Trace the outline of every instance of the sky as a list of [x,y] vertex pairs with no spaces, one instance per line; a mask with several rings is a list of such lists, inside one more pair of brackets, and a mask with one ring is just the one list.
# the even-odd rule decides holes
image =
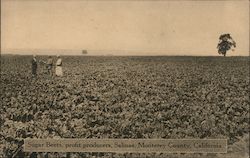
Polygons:
[[184,0],[180,1],[166,0],[162,0],[154,1],[150,0],[142,1],[120,0],[116,1],[110,0],[101,1],[73,0],[24,0],[20,1],[14,0],[1,0],[1,53],[34,53],[43,54],[64,53],[68,54],[76,52],[80,54],[80,50],[88,50],[89,53],[95,55],[101,54],[126,55],[199,55],[203,56],[218,55],[217,50],[218,39],[221,34],[230,33],[237,44],[235,51],[229,51],[227,55],[249,55],[249,1],[247,0],[191,1]]

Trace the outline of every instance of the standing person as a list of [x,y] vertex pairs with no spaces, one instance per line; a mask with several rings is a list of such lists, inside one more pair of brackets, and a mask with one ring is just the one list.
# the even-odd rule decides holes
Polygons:
[[47,67],[48,73],[51,77],[52,76],[52,72],[53,60],[51,56],[50,55],[47,61]]
[[60,56],[61,55],[57,55],[56,68],[55,72],[56,70],[55,74],[56,72],[56,76],[63,76],[62,67],[62,60]]
[[33,55],[33,58],[31,62],[32,66],[32,77],[36,77],[37,75],[37,64],[38,66],[36,56],[37,55]]

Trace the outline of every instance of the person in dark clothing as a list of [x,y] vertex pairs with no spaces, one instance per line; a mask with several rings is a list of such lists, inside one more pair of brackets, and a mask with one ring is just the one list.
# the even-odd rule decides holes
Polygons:
[[36,55],[33,55],[33,58],[31,62],[32,66],[32,77],[36,77],[37,75],[37,65],[38,67],[37,62]]
[[51,56],[49,56],[49,57],[46,64],[47,64],[47,67],[48,73],[51,77],[53,75],[52,72],[53,60]]

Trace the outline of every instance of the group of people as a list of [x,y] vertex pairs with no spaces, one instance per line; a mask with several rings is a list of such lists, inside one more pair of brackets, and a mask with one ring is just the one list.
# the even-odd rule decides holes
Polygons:
[[[32,76],[35,77],[37,76],[37,72],[38,64],[39,62],[45,64],[47,69],[48,74],[51,76],[53,76],[53,60],[51,56],[48,57],[47,62],[45,62],[41,60],[38,61],[36,55],[33,55],[33,58],[31,63],[32,65]],[[60,56],[61,55],[57,55],[57,60],[55,64],[55,75],[61,77],[59,76],[63,76],[62,65],[62,60]]]

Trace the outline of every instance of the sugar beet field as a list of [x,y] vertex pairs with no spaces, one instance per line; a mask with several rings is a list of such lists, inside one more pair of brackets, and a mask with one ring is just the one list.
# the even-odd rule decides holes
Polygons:
[[[23,138],[143,138],[147,139],[154,138],[174,139],[189,138],[228,138],[228,152],[235,155],[244,157],[248,139],[249,124],[249,57],[151,57],[81,56],[62,56],[64,77],[50,77],[46,72],[46,67],[42,64],[38,64],[38,75],[35,80],[31,75],[31,56],[21,56],[1,55],[1,70],[0,143],[0,157],[27,157],[31,156],[36,157],[121,157],[165,157],[169,155],[175,156],[179,154],[165,154],[155,153],[149,154],[123,153],[24,153],[22,146]],[[48,56],[37,56],[38,60],[46,60]],[[214,157],[220,157],[224,154],[210,154]],[[193,154],[197,156],[204,156],[204,154]]]

